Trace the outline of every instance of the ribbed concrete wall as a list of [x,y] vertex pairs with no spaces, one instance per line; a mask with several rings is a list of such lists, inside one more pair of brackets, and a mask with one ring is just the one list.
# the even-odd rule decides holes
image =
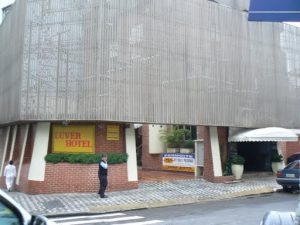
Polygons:
[[27,6],[27,14],[25,22],[24,62],[20,119],[25,120],[98,120],[209,125],[244,127],[280,126],[285,127],[300,127],[300,32],[298,28],[276,23],[248,23],[246,12],[240,11],[244,6],[245,1],[240,5],[232,5],[236,10],[229,7],[232,2],[223,0],[223,5],[204,0],[112,0],[108,1],[96,0],[30,0]]
[[26,1],[17,1],[17,3],[12,6],[12,10],[8,13],[6,18],[0,26],[0,124],[3,123],[13,121],[20,119],[20,102],[21,98],[20,94],[22,76],[25,71],[23,69],[23,47],[24,39],[23,41],[25,27],[24,29],[25,13]]

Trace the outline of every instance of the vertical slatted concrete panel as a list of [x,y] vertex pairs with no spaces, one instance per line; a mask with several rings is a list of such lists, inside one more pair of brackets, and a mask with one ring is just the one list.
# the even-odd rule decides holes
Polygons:
[[26,6],[26,0],[22,1],[17,1],[12,5],[10,10],[7,14],[4,20],[0,26],[0,106],[1,110],[0,115],[0,124],[5,123],[16,120],[20,119],[20,103],[21,99],[20,94],[22,75],[24,75],[23,66],[23,53],[24,33],[24,26]]
[[[274,126],[291,127],[300,126],[300,64],[300,28],[278,23],[255,23],[247,21],[247,13],[242,11],[247,2],[236,3],[230,0],[224,0],[219,4],[205,0],[176,0],[172,1],[150,0],[88,0],[84,1],[58,0],[30,0],[27,5],[25,21],[23,75],[21,92],[22,102],[20,120],[96,120],[162,123],[252,127]],[[1,77],[1,84],[8,78]],[[0,101],[6,101],[2,93]]]

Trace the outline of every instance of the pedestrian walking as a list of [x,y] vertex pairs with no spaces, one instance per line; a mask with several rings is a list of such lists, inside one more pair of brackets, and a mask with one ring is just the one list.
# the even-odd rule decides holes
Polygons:
[[13,160],[10,160],[8,165],[5,167],[4,174],[6,182],[7,189],[9,192],[12,191],[15,177],[16,177],[16,168],[13,164]]
[[108,183],[107,180],[107,175],[108,166],[107,159],[107,155],[102,155],[101,160],[99,163],[98,177],[99,177],[100,184],[100,188],[98,194],[99,194],[101,198],[107,198],[106,194],[105,196],[105,191]]

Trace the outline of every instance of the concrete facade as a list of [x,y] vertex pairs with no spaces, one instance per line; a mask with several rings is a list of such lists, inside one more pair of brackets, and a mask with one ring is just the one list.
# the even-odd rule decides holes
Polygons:
[[[80,1],[58,0],[16,1],[0,28],[0,105],[4,107],[0,114],[0,124],[6,124],[14,121],[59,120],[117,121],[162,124],[180,124],[239,127],[261,127],[276,126],[288,128],[300,127],[299,105],[299,85],[300,71],[299,67],[300,35],[299,28],[281,23],[255,23],[246,21],[248,15],[243,6],[247,1],[235,5],[233,1],[224,1],[220,3],[204,0],[179,0],[175,2],[155,0],[145,1],[136,0],[132,1],[102,1],[96,0]],[[16,27],[12,34],[11,27]]]

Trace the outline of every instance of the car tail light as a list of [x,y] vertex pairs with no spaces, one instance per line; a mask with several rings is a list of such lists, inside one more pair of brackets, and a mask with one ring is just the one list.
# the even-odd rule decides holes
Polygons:
[[282,171],[277,171],[277,177],[283,176],[282,175]]

